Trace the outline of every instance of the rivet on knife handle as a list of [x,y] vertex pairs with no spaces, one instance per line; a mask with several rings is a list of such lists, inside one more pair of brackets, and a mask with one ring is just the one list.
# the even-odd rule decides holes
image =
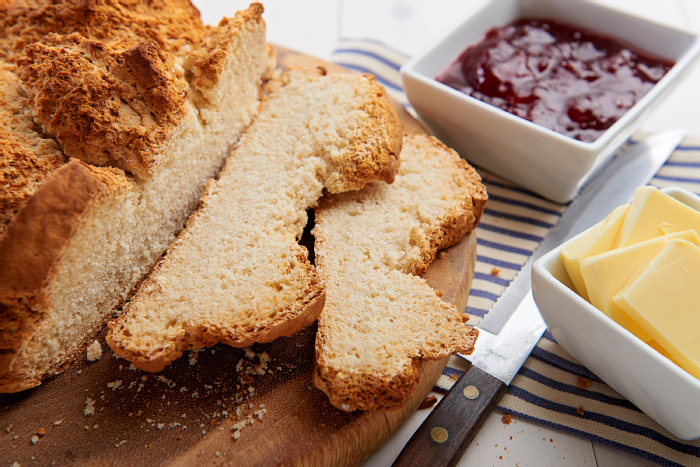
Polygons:
[[471,365],[448,394],[439,403],[407,444],[393,465],[394,467],[441,466],[453,467],[457,464],[479,429],[497,405],[507,386],[503,382]]

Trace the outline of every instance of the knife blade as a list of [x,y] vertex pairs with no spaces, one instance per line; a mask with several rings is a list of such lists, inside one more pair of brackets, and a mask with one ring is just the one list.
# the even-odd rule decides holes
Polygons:
[[[534,261],[548,251],[602,220],[617,206],[630,201],[637,187],[647,184],[681,142],[685,134],[683,129],[652,135],[619,155],[593,180],[589,182],[551,230],[501,298],[478,326],[479,334],[474,351],[470,356],[459,355],[469,361],[469,367],[414,434],[394,462],[393,467],[455,466],[483,424],[494,409],[510,383],[527,358],[546,328],[532,297],[531,288],[531,269]],[[488,322],[495,310],[499,314]]]

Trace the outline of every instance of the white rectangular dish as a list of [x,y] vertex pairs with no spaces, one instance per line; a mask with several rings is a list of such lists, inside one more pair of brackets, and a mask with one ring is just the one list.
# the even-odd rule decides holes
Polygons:
[[[575,291],[560,257],[561,245],[542,257],[534,264],[532,273],[533,295],[542,316],[553,336],[562,347],[610,386],[669,431],[685,441],[700,438],[700,381],[654,350],[578,295]],[[700,197],[686,190],[671,186],[661,191],[700,211]]]
[[[657,23],[592,2],[551,0],[479,0],[459,22],[401,68],[402,79],[408,99],[430,131],[472,163],[489,170],[555,202],[564,203],[574,198],[589,175],[638,129],[642,121],[689,70],[700,52],[700,39],[697,33]],[[434,77],[456,58],[471,44],[481,39],[491,27],[502,26],[522,17],[555,19],[587,28],[603,34],[616,37],[653,55],[676,61],[676,65],[645,95],[611,127],[592,143],[578,141],[497,108],[436,81]]]

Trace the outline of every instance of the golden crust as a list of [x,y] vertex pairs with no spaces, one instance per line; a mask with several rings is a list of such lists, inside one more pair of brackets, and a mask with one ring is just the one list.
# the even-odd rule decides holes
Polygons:
[[365,141],[388,141],[389,145],[377,145],[380,149],[380,154],[370,157],[357,157],[357,172],[355,176],[358,182],[357,186],[347,186],[347,190],[360,188],[370,181],[378,179],[390,184],[394,182],[395,176],[399,169],[400,157],[403,139],[401,122],[396,111],[389,101],[388,96],[382,86],[377,83],[374,75],[364,74],[370,81],[371,91],[376,97],[365,108],[370,120],[363,128],[365,133],[362,147],[357,141],[354,148],[355,152],[359,156],[364,148],[368,147]]
[[181,74],[175,71],[171,56],[162,52],[155,41],[145,42],[121,41],[109,44],[88,39],[76,33],[68,36],[52,34],[26,48],[26,57],[18,61],[22,83],[29,94],[28,103],[37,121],[41,123],[47,133],[55,135],[62,144],[67,155],[99,165],[114,165],[144,178],[152,176],[162,158],[161,149],[187,111],[186,88],[187,84]]
[[186,46],[200,43],[209,28],[202,25],[198,10],[187,0],[65,0],[61,1],[45,0],[13,0],[0,2],[0,16],[2,20],[0,39],[0,57],[9,62],[13,62],[22,55],[25,47],[40,40],[49,33],[69,34],[77,33],[96,40],[105,41],[128,39],[139,39],[143,41],[156,41],[161,49],[169,51],[177,51]]
[[241,34],[244,27],[251,27],[252,22],[265,24],[262,15],[264,10],[262,5],[258,3],[252,3],[248,9],[239,11],[233,18],[223,18],[214,32],[206,38],[193,55],[196,60],[193,65],[193,69],[195,76],[194,85],[198,90],[208,89],[217,84],[225,65],[228,49],[234,40],[235,36]]
[[0,193],[0,234],[5,231],[6,226],[47,175],[67,161],[56,142],[41,135],[33,120],[23,91],[15,74],[11,71],[11,67],[0,66],[0,178],[4,186]]

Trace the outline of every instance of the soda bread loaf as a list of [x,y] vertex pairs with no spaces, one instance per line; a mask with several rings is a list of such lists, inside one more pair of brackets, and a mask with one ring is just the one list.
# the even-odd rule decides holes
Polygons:
[[[19,209],[0,240],[0,392],[14,392],[39,385],[42,378],[61,372],[93,339],[95,334],[130,295],[165,252],[196,207],[206,182],[217,174],[233,146],[258,110],[264,75],[271,65],[260,4],[255,4],[214,28],[205,28],[196,17],[178,25],[170,11],[197,12],[189,3],[162,1],[124,3],[98,2],[40,2],[41,8],[25,11],[32,18],[16,19],[18,24],[34,25],[21,30],[10,28],[19,42],[25,38],[30,41],[53,28],[70,35],[52,34],[24,46],[24,55],[16,60],[28,110],[39,126],[32,129],[44,138],[33,143],[50,155],[51,146],[42,142],[56,140],[73,159],[51,172]],[[112,18],[137,17],[138,21],[116,26]],[[95,34],[107,41],[84,37],[80,32]],[[174,10],[159,10],[172,3]],[[45,15],[58,15],[49,21]],[[11,56],[16,50],[4,49]]]
[[315,213],[315,263],[320,277],[326,288],[326,304],[319,318],[313,378],[314,384],[327,394],[331,403],[342,410],[395,410],[410,400],[418,381],[420,360],[437,360],[458,352],[471,354],[478,331],[465,325],[468,318],[447,302],[420,277],[434,258],[437,250],[453,245],[478,224],[488,196],[478,174],[454,152],[432,137],[413,135],[404,138],[400,169],[394,184],[372,183],[360,191],[324,197]]
[[122,1],[102,0],[88,2],[39,0],[0,2],[0,17],[3,21],[0,37],[0,73],[2,80],[0,87],[0,136],[1,142],[0,173],[6,189],[0,192],[0,235],[21,207],[49,173],[66,163],[68,159],[60,146],[50,134],[45,134],[34,120],[34,116],[28,106],[26,92],[19,83],[19,72],[16,61],[24,57],[26,47],[41,40],[46,35],[52,33],[69,34],[77,32],[86,37],[103,41],[126,39],[156,42],[161,49],[184,57],[203,48],[207,38],[221,28],[209,28],[202,25],[196,8],[187,0]]
[[139,369],[158,372],[187,349],[213,345],[220,341],[239,348],[295,333],[316,319],[324,304],[324,287],[308,260],[308,251],[297,243],[307,222],[306,210],[315,205],[325,189],[332,193],[359,189],[372,180],[393,181],[401,148],[401,127],[396,113],[389,103],[386,94],[371,75],[336,74],[327,76],[322,69],[293,69],[268,82],[260,112],[232,153],[217,180],[209,182],[200,202],[201,207],[188,221],[187,226],[117,319],[111,322],[107,342],[117,355],[130,361]]

